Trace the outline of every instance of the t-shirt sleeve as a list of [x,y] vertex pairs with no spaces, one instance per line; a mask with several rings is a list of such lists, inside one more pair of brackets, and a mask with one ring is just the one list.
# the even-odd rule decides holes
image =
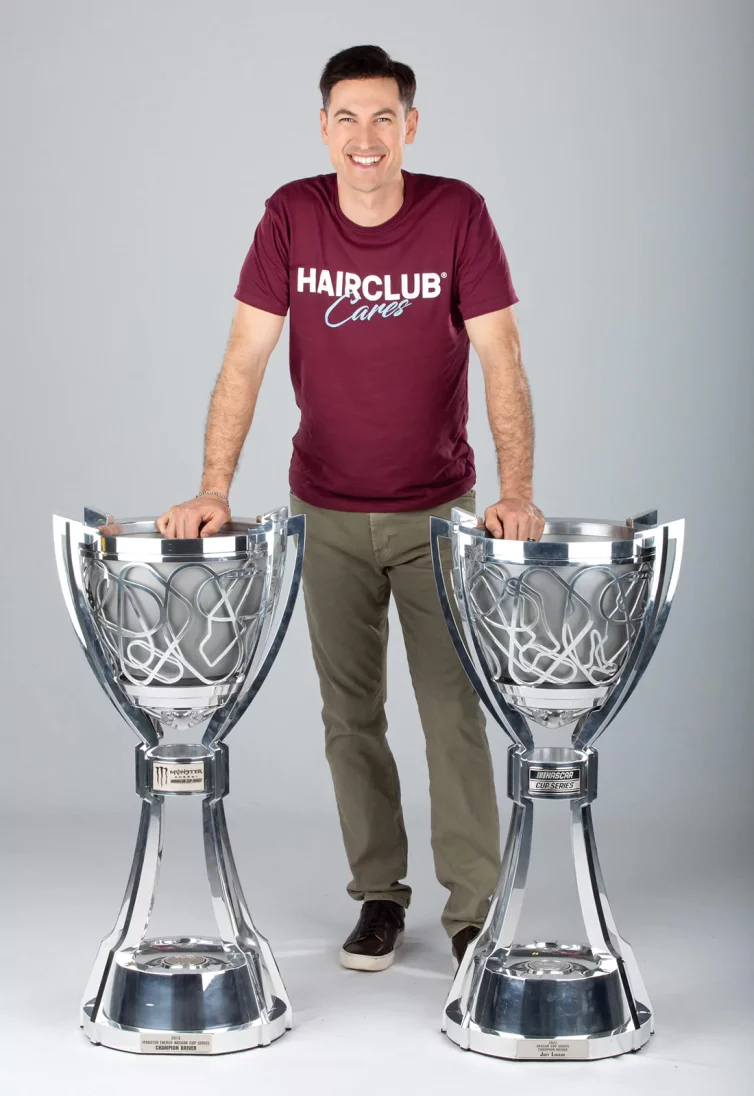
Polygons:
[[513,285],[507,259],[497,232],[483,198],[475,193],[469,213],[468,229],[460,250],[456,273],[457,304],[463,319],[467,320],[486,313],[506,308],[519,300]]
[[273,195],[265,204],[265,212],[255,231],[253,241],[242,266],[236,291],[234,295],[237,300],[270,313],[285,316],[289,306],[289,234],[287,220],[281,207]]

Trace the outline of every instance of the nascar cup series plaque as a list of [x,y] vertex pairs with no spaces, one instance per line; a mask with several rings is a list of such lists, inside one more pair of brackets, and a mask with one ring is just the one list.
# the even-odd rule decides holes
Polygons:
[[[83,524],[55,517],[54,534],[59,576],[71,621],[89,663],[102,688],[140,740],[136,749],[136,790],[143,801],[135,851],[123,901],[113,931],[102,941],[82,1003],[82,1025],[91,1042],[131,1052],[166,1054],[217,1054],[269,1044],[291,1026],[290,1003],[268,942],[254,927],[240,884],[229,841],[223,802],[228,790],[228,753],[225,738],[247,709],[275,659],[289,623],[300,582],[304,545],[304,519],[280,509],[251,522],[239,520],[223,527],[215,536],[199,539],[161,539],[151,518],[117,522],[96,511],[86,510]],[[163,816],[169,801],[178,795],[201,798],[206,866],[219,935],[146,938],[161,856]],[[282,594],[291,537],[297,543],[286,594]]]
[[[591,805],[597,793],[597,755],[594,744],[630,696],[650,660],[665,625],[677,583],[682,551],[683,521],[658,526],[656,511],[621,522],[565,519],[548,520],[541,542],[493,539],[474,516],[454,508],[450,522],[433,516],[431,534],[435,576],[444,615],[457,653],[489,713],[511,739],[508,755],[508,794],[514,803],[501,873],[485,924],[461,961],[444,1010],[442,1030],[460,1047],[504,1058],[554,1060],[603,1058],[637,1050],[649,1039],[654,1024],[651,1006],[632,949],[618,933],[607,898],[594,837]],[[587,942],[578,945],[547,940],[516,943],[516,931],[526,886],[535,805],[543,800],[560,800],[570,808],[572,843],[578,891]],[[440,552],[444,537],[451,541],[453,598],[447,591]]]

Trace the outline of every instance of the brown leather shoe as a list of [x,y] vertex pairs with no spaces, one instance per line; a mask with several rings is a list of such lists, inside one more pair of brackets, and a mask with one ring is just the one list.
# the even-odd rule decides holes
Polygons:
[[360,918],[353,931],[344,943],[340,953],[340,964],[349,969],[368,971],[384,970],[392,964],[396,948],[402,943],[405,919],[405,910],[400,904],[387,900],[371,900],[363,902]]
[[478,926],[469,925],[457,932],[452,938],[452,949],[455,969],[457,969],[469,945],[478,935],[480,930]]

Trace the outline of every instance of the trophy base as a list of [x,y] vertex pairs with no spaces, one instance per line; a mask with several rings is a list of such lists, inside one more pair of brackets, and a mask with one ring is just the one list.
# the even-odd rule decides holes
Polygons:
[[[222,1054],[266,1045],[283,1035],[290,1022],[287,1004],[271,992],[266,971],[258,956],[212,938],[183,937],[145,940],[137,948],[116,952],[104,997],[94,1020],[95,999],[83,1003],[82,1028],[92,1043],[135,1053],[168,1054]],[[263,1011],[259,1006],[260,992],[267,1003]]]
[[588,1060],[616,1056],[639,1049],[649,1039],[652,1028],[652,1014],[646,1006],[636,1001],[636,1021],[628,1013],[618,965],[612,955],[596,954],[585,946],[542,943],[513,947],[508,954],[497,952],[487,958],[472,1013],[463,1014],[460,998],[447,1003],[442,1030],[461,1048],[503,1058],[525,1060]]

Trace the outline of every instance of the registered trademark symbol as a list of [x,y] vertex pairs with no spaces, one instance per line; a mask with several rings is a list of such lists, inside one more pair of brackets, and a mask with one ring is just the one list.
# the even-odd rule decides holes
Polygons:
[[441,275],[442,278],[446,278],[447,277],[447,273],[446,272],[442,272]]

